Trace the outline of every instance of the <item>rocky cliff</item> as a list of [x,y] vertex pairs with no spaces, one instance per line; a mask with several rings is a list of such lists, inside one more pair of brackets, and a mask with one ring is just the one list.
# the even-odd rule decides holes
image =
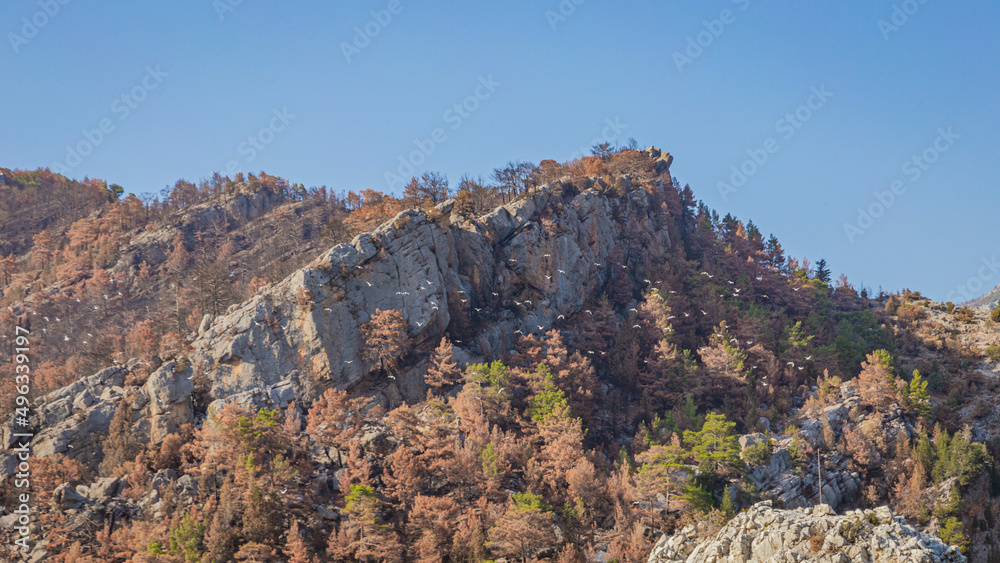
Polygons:
[[736,516],[715,534],[707,534],[691,525],[671,536],[664,536],[657,542],[648,559],[649,563],[685,562],[690,563],[746,563],[750,562],[771,563],[805,561],[837,563],[888,563],[907,562],[920,563],[963,562],[967,560],[954,548],[943,543],[939,538],[922,533],[898,518],[886,507],[837,515],[827,504],[792,510],[776,509],[768,501],[757,504]]
[[[455,343],[457,357],[470,361],[491,358],[512,348],[519,334],[544,332],[557,320],[578,314],[583,304],[604,292],[612,280],[640,283],[671,244],[665,214],[646,190],[632,189],[626,176],[615,187],[623,198],[604,195],[610,187],[596,179],[581,189],[559,183],[543,186],[532,196],[501,207],[484,216],[467,220],[454,213],[452,200],[427,210],[406,210],[372,232],[359,235],[351,243],[334,246],[306,266],[214,319],[206,316],[187,353],[161,364],[139,389],[123,385],[131,366],[110,368],[40,399],[32,423],[40,430],[32,445],[38,457],[59,453],[94,464],[99,458],[99,443],[122,396],[129,393],[137,432],[154,444],[186,422],[195,422],[208,402],[234,400],[285,409],[292,400],[310,400],[316,395],[311,384],[320,381],[345,389],[365,382],[379,402],[394,406],[404,399],[421,399],[426,392],[419,361],[446,333]],[[373,367],[362,359],[359,327],[379,309],[398,309],[409,326],[417,366],[394,379],[372,380]],[[9,475],[15,458],[4,453],[0,465]],[[12,443],[8,429],[3,443]],[[668,155],[659,158],[666,167]]]

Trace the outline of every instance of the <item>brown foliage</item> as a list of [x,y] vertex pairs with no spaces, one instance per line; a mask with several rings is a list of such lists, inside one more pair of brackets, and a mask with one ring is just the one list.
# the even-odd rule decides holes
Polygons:
[[544,512],[536,508],[520,508],[512,502],[499,520],[489,531],[489,542],[487,546],[493,551],[503,556],[517,559],[521,561],[527,561],[535,555],[539,549],[555,544],[556,538],[553,530],[551,514]]
[[320,443],[328,446],[343,447],[362,427],[364,420],[361,410],[364,404],[364,398],[349,399],[346,391],[331,388],[315,401],[307,416],[307,433]]
[[415,499],[409,516],[408,529],[413,542],[413,549],[418,561],[430,563],[441,563],[445,561],[451,545],[455,527],[454,522],[460,514],[459,507],[453,499],[446,497],[434,497],[418,495]]
[[399,311],[391,309],[387,310],[377,309],[370,321],[362,324],[360,329],[365,342],[365,347],[362,352],[363,359],[376,364],[380,370],[394,371],[409,350],[411,343],[411,339],[408,333],[408,326]]
[[896,400],[896,391],[890,380],[891,374],[889,370],[880,360],[876,354],[869,354],[865,362],[862,362],[862,370],[858,377],[860,397],[863,403],[880,411],[885,409]]
[[453,345],[446,337],[442,337],[439,345],[435,350],[430,362],[425,380],[427,385],[439,391],[444,388],[453,386],[457,383],[461,374],[456,362],[452,360],[453,352]]

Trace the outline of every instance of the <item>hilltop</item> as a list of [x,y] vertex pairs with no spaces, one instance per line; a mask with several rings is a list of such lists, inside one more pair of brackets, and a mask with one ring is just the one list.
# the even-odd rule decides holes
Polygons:
[[[978,562],[1000,553],[995,526],[1000,509],[994,457],[997,326],[984,311],[947,308],[910,291],[875,296],[831,276],[825,262],[787,257],[778,241],[751,223],[712,212],[670,174],[671,156],[659,150],[604,147],[575,162],[510,163],[496,170],[490,183],[464,177],[455,189],[434,172],[413,179],[401,198],[368,190],[339,195],[265,174],[183,182],[155,203],[117,196],[96,180],[106,202],[78,217],[59,215],[65,230],[42,228],[9,255],[3,298],[5,326],[30,326],[34,353],[32,417],[36,511],[32,557],[55,561],[320,560],[480,561],[486,558],[644,561],[660,537],[699,523],[719,527],[766,499],[788,510],[824,502],[839,512],[888,505],[922,533],[938,534]],[[9,452],[0,458],[8,484],[17,461]],[[13,386],[5,381],[0,398],[6,408],[13,401]],[[11,511],[13,488],[4,486],[4,508]]]

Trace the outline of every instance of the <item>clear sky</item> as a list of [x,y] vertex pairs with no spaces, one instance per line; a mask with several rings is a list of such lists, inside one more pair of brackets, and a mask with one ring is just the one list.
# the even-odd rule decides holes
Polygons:
[[0,138],[0,166],[31,169],[59,164],[71,177],[98,176],[136,193],[157,191],[181,178],[194,181],[231,166],[246,171],[264,170],[310,186],[390,191],[385,173],[398,173],[403,159],[446,174],[454,184],[463,173],[482,175],[509,160],[569,159],[601,136],[659,146],[675,155],[673,174],[720,214],[731,213],[777,235],[791,256],[827,259],[834,272],[873,289],[914,288],[933,298],[961,300],[958,288],[978,294],[1000,282],[996,229],[1000,127],[1000,5],[995,2],[736,0],[650,2],[593,0],[476,2],[212,0],[154,1],[10,0],[0,4],[3,134]]

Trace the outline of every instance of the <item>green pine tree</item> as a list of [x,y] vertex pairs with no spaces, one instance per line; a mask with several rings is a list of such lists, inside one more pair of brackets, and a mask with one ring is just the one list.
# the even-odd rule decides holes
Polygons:
[[705,422],[700,431],[684,431],[684,441],[692,450],[699,462],[709,462],[716,472],[723,467],[738,469],[743,468],[743,462],[740,456],[740,450],[734,422],[729,422],[723,414],[711,413],[706,416]]
[[908,396],[909,403],[917,414],[925,419],[929,419],[931,414],[930,396],[927,390],[928,382],[922,378],[918,370],[913,370],[913,377],[909,383]]
[[735,515],[736,511],[733,500],[733,492],[731,489],[731,485],[727,485],[724,490],[721,506],[721,511],[725,514],[727,518],[731,518]]

